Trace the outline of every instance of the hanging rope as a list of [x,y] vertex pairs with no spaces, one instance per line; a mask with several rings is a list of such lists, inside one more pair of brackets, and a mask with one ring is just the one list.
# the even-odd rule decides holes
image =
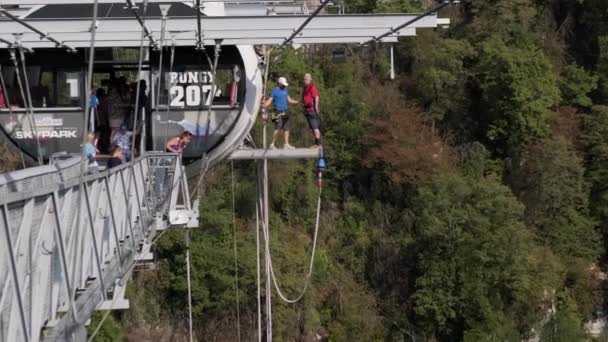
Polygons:
[[237,326],[237,331],[238,341],[242,340],[241,339],[240,328],[240,314],[239,291],[238,261],[237,244],[236,232],[237,234],[236,217],[235,194],[234,169],[234,161],[231,161],[231,179],[232,201],[233,230],[233,244],[234,258],[235,280],[236,304]]
[[[172,41],[170,59],[170,69],[169,73],[170,75],[173,71],[174,64],[175,46],[175,41],[173,38]],[[167,97],[167,105],[165,111],[165,116],[167,123],[169,122],[170,106],[170,95],[168,92]],[[165,123],[165,136],[164,143],[162,147],[163,152],[166,148],[166,147],[168,140],[168,129],[169,125]],[[160,97],[160,93],[156,96]]]
[[[166,29],[167,12],[161,9],[162,18],[161,27],[161,32],[159,54],[159,58],[158,75],[156,97],[154,103],[154,111],[157,115],[159,112],[160,96],[162,79],[164,48],[165,33]],[[156,139],[153,139],[153,144],[155,148],[156,143]],[[165,149],[166,142],[162,148],[163,152]],[[143,142],[143,136],[142,138],[142,144]]]
[[[146,17],[145,16],[147,9],[148,4],[148,0],[144,0],[143,5],[143,18],[140,18],[136,10],[132,8],[132,10],[136,16],[142,28],[140,44],[138,67],[135,101],[133,124],[132,149],[131,156],[133,160],[135,149],[137,126],[138,117],[139,109],[140,93],[141,83],[140,81],[142,72],[143,63],[144,45],[144,41],[146,37],[150,37],[145,24]],[[127,0],[127,3],[130,4],[130,0]],[[155,43],[151,37],[152,43]],[[143,128],[142,131],[143,134]]]
[[[0,85],[9,111],[9,115],[12,119],[14,113],[13,112],[12,107],[7,90],[2,72],[2,67],[0,64]],[[22,166],[25,170],[26,166],[25,160],[22,149],[20,147],[22,146],[19,146],[19,153],[22,165]]]
[[[259,204],[259,200],[256,200],[256,260],[257,278],[256,276],[257,284],[257,314],[258,336],[258,342],[261,342],[261,336],[262,332],[261,325],[261,283],[260,260],[260,239],[259,209],[260,211]],[[258,188],[258,193],[260,192]]]
[[[262,225],[264,236],[266,243],[265,247],[267,255],[269,255],[269,266],[272,280],[279,297],[284,301],[292,304],[298,302],[304,295],[309,285],[313,270],[314,260],[316,252],[316,247],[318,238],[321,208],[322,188],[319,187],[316,212],[315,224],[309,268],[302,289],[296,297],[292,299],[288,298],[280,288],[276,279],[276,275],[274,270],[269,246],[270,238],[268,226],[266,223]],[[262,184],[268,183],[268,175],[265,171],[262,176]],[[261,205],[267,213],[268,203],[267,198],[265,198]]]
[[190,260],[190,243],[191,237],[189,228],[186,228],[185,236],[186,244],[186,259],[187,277],[188,299],[189,321],[189,341],[192,342],[193,340],[193,330],[192,307],[192,296],[191,283]]
[[[22,77],[26,83],[27,91],[29,94],[29,88],[27,85],[27,77],[25,63],[25,61],[22,57],[21,64],[25,74],[21,76],[21,73],[18,60],[14,49],[9,50],[11,60],[12,60],[15,67],[16,76],[21,96],[24,106],[26,119],[27,119],[33,134],[33,138],[36,142],[37,152],[37,160],[39,165],[43,165],[42,154],[36,125],[33,111],[31,107],[31,103],[26,95],[26,91],[24,90],[24,86],[22,81]],[[19,48],[22,53],[21,46]]]

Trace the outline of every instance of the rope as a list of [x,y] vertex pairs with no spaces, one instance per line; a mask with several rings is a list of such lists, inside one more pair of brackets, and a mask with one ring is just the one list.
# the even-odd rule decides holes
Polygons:
[[[135,152],[136,135],[137,127],[137,121],[139,109],[139,102],[141,82],[140,81],[142,72],[143,60],[144,45],[144,41],[147,35],[147,29],[145,25],[145,16],[147,9],[148,4],[148,0],[144,0],[143,5],[143,18],[138,18],[142,27],[142,32],[140,42],[140,48],[139,55],[138,68],[135,103],[133,123],[133,135],[132,140],[131,159],[133,159]],[[136,11],[133,10],[136,15],[138,15]],[[127,1],[128,5],[131,1]]]
[[43,165],[43,158],[41,150],[39,138],[33,108],[33,103],[29,83],[27,76],[26,62],[25,55],[23,51],[23,48],[20,44],[18,48],[21,60],[21,64],[23,71],[24,80],[26,93],[32,120],[33,122],[33,127],[36,137],[36,142],[38,153],[38,158],[39,164]]
[[[175,42],[176,41],[172,40],[171,50],[170,61],[170,70],[169,75],[173,72],[174,63],[175,47]],[[165,111],[165,115],[167,122],[169,122],[170,104],[171,99],[170,98],[169,94],[168,92],[167,101],[167,106]],[[166,124],[165,127],[165,139],[162,148],[163,152],[165,150],[168,140],[168,128],[168,124]],[[157,96],[160,97],[160,90]]]
[[92,342],[94,338],[100,330],[103,325],[103,324],[110,314],[111,314],[112,310],[111,308],[113,307],[115,302],[118,298],[118,296],[113,296],[112,303],[111,301],[110,309],[106,311],[106,312],[99,323],[94,331],[88,339],[87,342]]
[[237,234],[236,219],[235,192],[234,171],[234,161],[231,161],[231,179],[232,199],[233,233],[233,244],[234,256],[235,278],[236,302],[237,326],[237,331],[238,341],[242,340],[241,339],[240,328],[240,314],[239,291],[238,263],[237,243],[236,232]]
[[[8,107],[10,117],[13,117],[13,112],[12,107],[7,90],[2,72],[2,67],[0,64],[0,85],[2,88],[7,107]],[[23,152],[21,148],[19,148],[19,153],[22,165],[25,170],[26,167],[25,159],[23,153]]]
[[[158,76],[156,96],[154,108],[155,113],[159,114],[160,95],[161,89],[161,85],[163,66],[163,60],[164,52],[163,54],[165,36],[166,24],[166,12],[162,11],[161,35],[160,39],[159,58]],[[153,144],[155,148],[156,143],[156,139],[153,139]],[[163,152],[165,149],[165,145],[162,148]],[[160,119],[160,114],[159,117]]]
[[[256,276],[257,284],[257,314],[258,336],[258,342],[261,342],[261,336],[262,332],[261,325],[261,291],[260,262],[260,231],[259,226],[260,228],[259,221],[259,200],[256,200],[256,258],[257,278]],[[258,189],[259,187],[259,181],[258,183]],[[258,191],[259,194],[259,188]]]
[[[276,275],[274,271],[269,245],[270,239],[268,226],[266,223],[262,226],[266,243],[266,252],[269,257],[269,266],[272,280],[275,288],[280,298],[284,301],[291,304],[295,303],[302,299],[309,285],[312,274],[318,238],[321,208],[322,188],[319,188],[318,195],[315,225],[312,248],[308,272],[306,276],[304,286],[298,295],[293,299],[288,298],[280,288],[276,279]],[[264,172],[263,179],[264,184],[268,182],[267,172]],[[269,206],[266,197],[262,205],[265,209]]]
[[192,342],[193,340],[193,334],[192,303],[192,292],[191,288],[190,255],[190,240],[191,238],[190,233],[190,229],[186,227],[186,233],[185,237],[186,241],[186,258],[187,278],[188,298],[189,320],[189,341]]

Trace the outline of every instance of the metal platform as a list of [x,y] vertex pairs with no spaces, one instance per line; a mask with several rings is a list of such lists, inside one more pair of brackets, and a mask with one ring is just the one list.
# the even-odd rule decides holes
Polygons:
[[318,159],[321,155],[321,149],[317,148],[307,148],[285,149],[254,149],[242,148],[234,151],[228,158],[230,160],[264,160],[262,159],[274,160],[313,159]]

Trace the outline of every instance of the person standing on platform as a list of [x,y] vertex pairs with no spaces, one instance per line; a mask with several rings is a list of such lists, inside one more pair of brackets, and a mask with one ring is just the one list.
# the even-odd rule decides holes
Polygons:
[[274,102],[274,112],[271,118],[275,125],[275,129],[273,133],[272,142],[269,147],[271,149],[276,149],[275,143],[278,135],[281,130],[284,131],[284,138],[285,140],[284,149],[294,149],[294,146],[289,144],[289,123],[288,104],[298,104],[299,102],[291,98],[288,94],[288,89],[287,91],[288,84],[285,77],[279,77],[277,87],[273,88],[272,91],[271,96],[263,102],[263,108],[266,109],[270,104]]
[[302,93],[302,102],[304,109],[304,113],[314,138],[314,145],[310,148],[319,148],[321,144],[321,135],[319,127],[320,126],[319,113],[319,92],[316,86],[312,81],[312,77],[310,73],[305,73],[303,81],[304,85]]

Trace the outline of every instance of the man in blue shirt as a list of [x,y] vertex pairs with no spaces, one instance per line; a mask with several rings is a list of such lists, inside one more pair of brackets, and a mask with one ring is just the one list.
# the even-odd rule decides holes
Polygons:
[[274,113],[272,116],[272,120],[275,125],[275,129],[273,133],[272,144],[268,147],[271,149],[276,149],[275,145],[276,139],[280,131],[283,130],[285,141],[284,149],[293,149],[294,147],[289,144],[289,130],[288,123],[289,125],[288,104],[298,104],[299,102],[291,98],[288,94],[287,88],[288,84],[285,77],[279,77],[277,87],[272,89],[271,97],[265,100],[263,104],[263,108],[267,108],[270,104],[274,102]]

